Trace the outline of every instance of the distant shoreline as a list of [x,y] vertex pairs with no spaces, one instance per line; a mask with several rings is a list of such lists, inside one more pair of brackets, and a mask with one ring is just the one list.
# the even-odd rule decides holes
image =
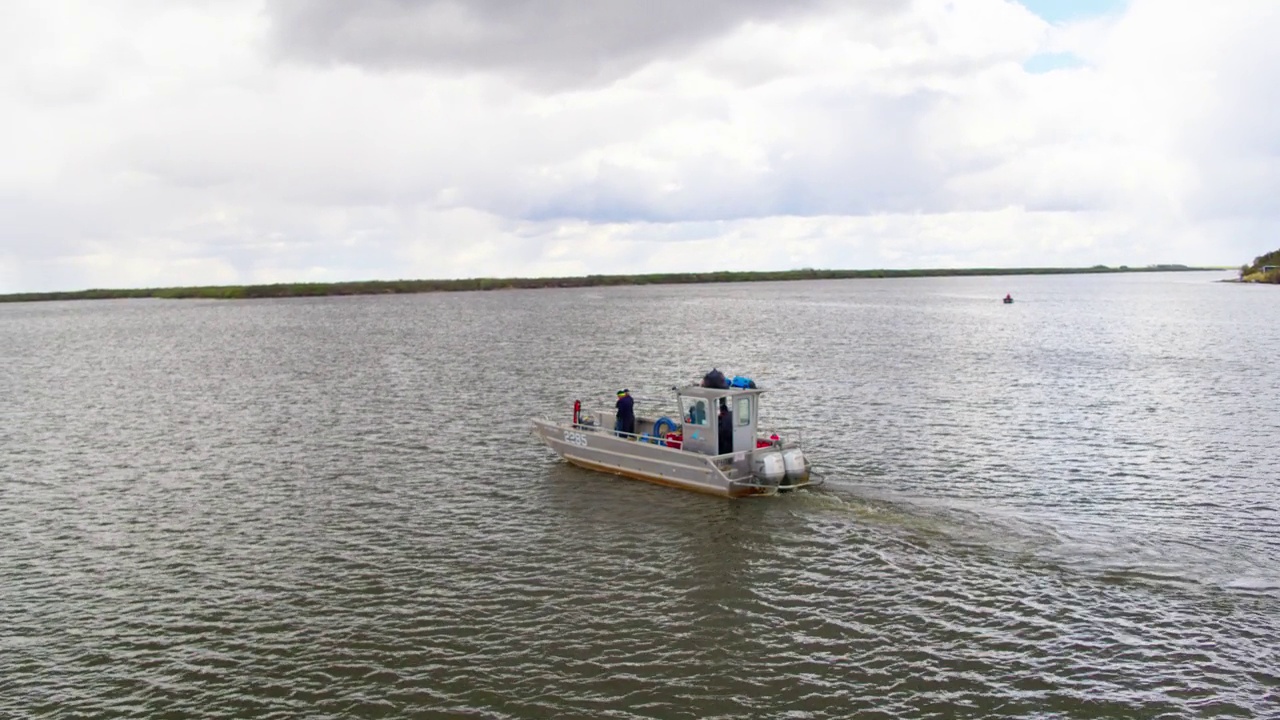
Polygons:
[[786,271],[675,273],[625,275],[595,275],[547,278],[481,278],[446,280],[378,280],[328,283],[305,283],[122,289],[94,289],[75,291],[18,293],[0,295],[0,302],[27,302],[73,300],[144,298],[179,299],[240,299],[418,293],[667,284],[700,284],[730,282],[756,282],[831,279],[868,279],[959,276],[994,276],[1207,271],[1225,270],[1229,268],[1156,265],[1137,268],[1122,266],[1115,268],[1099,265],[1086,268],[1018,268],[826,270],[807,269]]

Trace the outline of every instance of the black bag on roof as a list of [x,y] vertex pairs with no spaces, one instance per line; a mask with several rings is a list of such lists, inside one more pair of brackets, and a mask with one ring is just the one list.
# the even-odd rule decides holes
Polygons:
[[714,369],[705,375],[702,382],[702,386],[707,388],[724,389],[729,388],[729,384],[725,375],[717,369],[713,368]]

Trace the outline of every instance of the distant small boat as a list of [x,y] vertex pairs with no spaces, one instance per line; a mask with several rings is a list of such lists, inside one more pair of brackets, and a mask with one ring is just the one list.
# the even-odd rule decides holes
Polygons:
[[1006,304],[1011,304],[1014,302],[1013,299],[1010,294],[1007,294],[1003,299],[1003,303]]

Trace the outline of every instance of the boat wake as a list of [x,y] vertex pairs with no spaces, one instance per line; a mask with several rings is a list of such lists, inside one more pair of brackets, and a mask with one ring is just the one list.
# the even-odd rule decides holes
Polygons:
[[928,545],[970,558],[977,554],[992,562],[1015,563],[1023,568],[1038,565],[1046,571],[1077,573],[1109,583],[1126,583],[1208,589],[1280,597],[1280,567],[1268,559],[1275,556],[1264,547],[1230,547],[1133,522],[1133,518],[1035,510],[963,498],[926,496],[892,491],[881,486],[831,478],[823,487],[802,494],[794,501],[804,503],[804,512],[851,517],[871,531]]

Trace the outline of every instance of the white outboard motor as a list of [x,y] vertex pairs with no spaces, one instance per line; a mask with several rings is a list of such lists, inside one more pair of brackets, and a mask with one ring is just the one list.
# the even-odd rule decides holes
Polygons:
[[775,450],[756,450],[752,456],[752,471],[755,478],[764,482],[774,484],[779,483],[786,475],[785,463],[782,453]]
[[786,479],[791,482],[801,482],[807,480],[809,473],[804,456],[800,448],[790,448],[783,451],[781,454],[784,466],[784,470]]

